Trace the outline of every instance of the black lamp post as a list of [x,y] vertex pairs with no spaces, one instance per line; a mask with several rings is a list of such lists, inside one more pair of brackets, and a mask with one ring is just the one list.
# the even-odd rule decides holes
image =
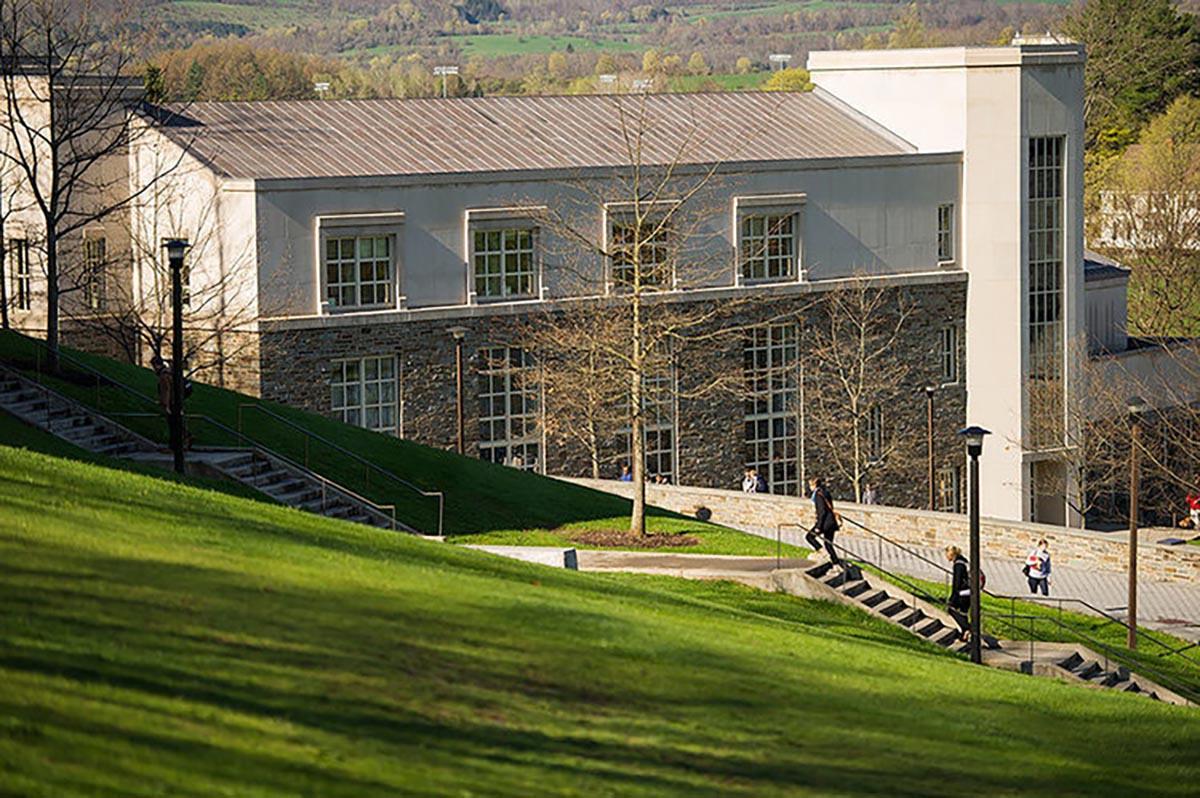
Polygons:
[[455,342],[456,394],[456,450],[459,455],[464,454],[464,384],[463,343],[467,329],[461,326],[449,327],[449,331]]
[[981,556],[980,535],[979,486],[979,458],[982,452],[983,438],[991,432],[977,425],[960,430],[959,434],[965,439],[967,452],[970,460],[969,475],[970,582],[970,656],[972,663],[981,664],[981,611],[980,560]]
[[924,388],[926,398],[927,444],[928,509],[932,512],[935,508],[935,459],[934,436],[934,396],[937,389],[931,385]]
[[171,379],[171,399],[169,411],[170,445],[173,455],[174,470],[180,474],[185,474],[184,446],[185,442],[184,419],[184,382],[183,369],[184,353],[183,330],[183,270],[185,253],[189,245],[185,239],[169,239],[162,245],[166,248],[171,277],[172,335]]
[[1139,450],[1141,435],[1140,416],[1149,409],[1148,404],[1137,395],[1127,399],[1127,409],[1129,413],[1131,430],[1130,463],[1129,537],[1128,576],[1128,617],[1127,644],[1130,649],[1136,649],[1137,639],[1137,570],[1139,511],[1138,501],[1139,483]]

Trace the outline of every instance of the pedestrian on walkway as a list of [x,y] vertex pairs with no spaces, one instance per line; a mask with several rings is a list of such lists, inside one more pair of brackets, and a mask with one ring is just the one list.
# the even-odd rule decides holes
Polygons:
[[1047,540],[1043,538],[1029,554],[1026,559],[1023,571],[1027,578],[1031,594],[1036,595],[1040,590],[1043,596],[1048,596],[1049,586],[1049,578],[1051,571],[1051,561]]
[[947,560],[952,563],[952,580],[950,592],[947,601],[947,608],[949,613],[959,627],[960,637],[964,640],[968,640],[970,636],[970,624],[969,620],[971,604],[970,575],[969,563],[957,546],[947,546],[944,551]]
[[1186,497],[1192,529],[1200,531],[1200,487],[1195,487],[1200,485],[1200,475],[1196,475],[1194,482],[1195,486],[1190,489]]
[[840,517],[835,511],[831,495],[822,478],[811,478],[809,482],[815,513],[815,523],[806,536],[806,540],[815,553],[823,549],[833,565],[841,567],[841,563],[835,549],[834,536],[840,527]]
[[866,505],[874,505],[878,504],[878,494],[872,483],[865,483],[862,495],[862,503]]

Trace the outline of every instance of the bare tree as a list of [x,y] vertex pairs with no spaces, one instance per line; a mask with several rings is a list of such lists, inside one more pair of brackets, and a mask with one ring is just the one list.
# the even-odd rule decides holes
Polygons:
[[904,349],[902,339],[914,307],[904,296],[874,285],[861,274],[846,284],[820,296],[811,306],[816,319],[808,333],[807,351],[819,367],[818,382],[805,391],[807,427],[822,444],[823,454],[832,468],[852,485],[855,501],[861,501],[863,487],[872,473],[884,466],[900,469],[918,457],[916,444],[908,435],[898,434],[890,407],[896,405],[908,388],[911,366],[896,354]]
[[109,247],[110,239],[83,238],[78,279],[79,301],[64,302],[64,314],[76,329],[106,340],[133,362],[142,362],[147,357],[169,360],[173,314],[170,268],[165,259],[161,242],[186,233],[189,247],[184,264],[184,360],[188,374],[222,386],[228,383],[227,376],[256,345],[256,324],[259,314],[254,236],[231,236],[228,217],[222,215],[217,177],[179,152],[187,146],[164,138],[139,140],[132,162],[138,174],[150,176],[149,186],[134,197],[127,214],[120,214],[121,225],[110,224],[118,246]]
[[[143,51],[131,37],[138,26],[127,24],[130,16],[114,4],[101,5],[87,0],[0,0],[0,58],[3,64],[3,111],[0,128],[4,140],[0,155],[14,170],[35,225],[46,289],[46,336],[52,367],[57,365],[61,295],[79,289],[80,264],[65,255],[69,245],[81,249],[78,239],[86,228],[101,223],[127,208],[138,192],[131,189],[124,159],[137,128],[134,121],[141,94],[140,81],[130,76],[135,62]],[[154,182],[142,183],[142,191]]]
[[[533,322],[525,336],[545,365],[542,378],[551,404],[546,415],[561,414],[561,419],[546,422],[588,446],[593,470],[597,474],[604,442],[628,436],[634,495],[629,529],[632,534],[645,535],[646,434],[670,403],[741,385],[740,375],[704,371],[704,361],[688,367],[685,385],[680,379],[678,364],[681,353],[724,337],[741,335],[738,326],[724,323],[751,298],[747,296],[720,301],[699,301],[688,289],[729,282],[736,266],[711,226],[723,206],[718,186],[729,174],[723,165],[738,154],[730,151],[722,160],[697,155],[711,152],[710,135],[698,120],[658,119],[646,96],[612,95],[613,123],[620,141],[622,164],[603,177],[577,180],[564,187],[564,200],[537,211],[538,228],[545,232],[546,272],[555,278],[555,290],[566,297]],[[596,207],[605,208],[606,229],[598,240],[593,220]]]

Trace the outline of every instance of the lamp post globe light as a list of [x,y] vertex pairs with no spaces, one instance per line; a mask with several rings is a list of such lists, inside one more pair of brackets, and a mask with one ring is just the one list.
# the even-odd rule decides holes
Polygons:
[[1130,477],[1129,522],[1128,586],[1127,609],[1127,645],[1131,650],[1136,649],[1137,637],[1137,568],[1139,512],[1138,500],[1139,484],[1139,451],[1141,435],[1140,417],[1151,408],[1140,396],[1133,396],[1126,401],[1130,422]]
[[455,343],[456,397],[456,451],[459,455],[464,454],[464,378],[463,351],[464,339],[468,329],[459,325],[447,329]]
[[169,417],[170,446],[172,451],[174,470],[181,475],[185,473],[184,447],[185,443],[184,418],[184,386],[183,367],[184,353],[182,316],[183,304],[183,270],[185,253],[189,246],[185,239],[173,238],[164,242],[163,246],[166,250],[171,277],[172,331],[171,386]]
[[980,426],[971,426],[958,431],[965,441],[967,453],[970,461],[969,472],[970,584],[970,656],[972,663],[981,664],[981,617],[980,602],[981,596],[980,535],[979,484],[979,458],[982,452],[984,437],[992,433]]

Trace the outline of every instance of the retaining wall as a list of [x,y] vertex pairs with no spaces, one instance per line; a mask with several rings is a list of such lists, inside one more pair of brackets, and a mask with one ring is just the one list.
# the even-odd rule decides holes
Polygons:
[[[1057,566],[1125,573],[1128,560],[1128,534],[1095,532],[1041,524],[1014,522],[987,518],[981,519],[981,543],[984,555],[1021,562],[1040,537],[1048,539]],[[693,517],[700,506],[710,509],[713,523],[771,536],[780,523],[812,524],[812,501],[803,498],[681,486],[647,485],[648,503]],[[838,509],[846,516],[903,544],[940,547],[954,544],[966,550],[969,533],[966,515],[837,502]],[[1200,545],[1161,545],[1142,538],[1138,549],[1140,577],[1150,581],[1200,584]],[[632,496],[632,484],[608,480],[572,479],[572,482],[626,497]],[[1170,530],[1160,530],[1153,537],[1169,537]]]

